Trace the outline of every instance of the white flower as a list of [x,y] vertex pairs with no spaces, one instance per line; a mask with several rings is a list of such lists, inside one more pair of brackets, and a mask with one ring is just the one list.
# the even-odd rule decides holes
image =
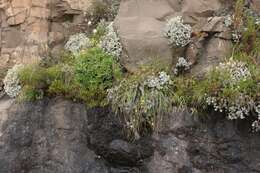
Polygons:
[[260,131],[260,119],[256,120],[252,123],[252,129],[257,132]]
[[242,36],[241,33],[240,33],[237,31],[233,31],[231,37],[232,35],[232,38],[233,42],[238,43],[240,42]]
[[184,57],[178,57],[178,60],[175,66],[174,73],[176,75],[178,75],[180,72],[187,71],[190,69],[191,63],[187,61]]
[[119,60],[122,52],[122,46],[120,42],[120,39],[115,31],[113,26],[113,22],[111,22],[107,27],[107,31],[105,36],[103,38],[101,42],[101,48],[107,53],[113,56]]
[[169,74],[168,76],[166,72],[162,71],[163,72],[159,72],[159,77],[160,85],[164,85],[168,83],[169,83],[170,79],[170,78]]
[[256,18],[255,23],[256,25],[260,25],[260,18]]
[[75,55],[79,53],[82,50],[89,48],[91,44],[90,43],[90,39],[85,35],[87,34],[81,33],[73,35],[72,34],[69,39],[65,45],[65,49],[69,51]]
[[97,29],[95,29],[91,32],[93,32],[93,34],[97,33]]
[[146,82],[145,80],[145,85],[146,85],[150,88],[162,89],[165,85],[170,84],[171,81],[170,78],[169,74],[168,76],[166,72],[162,71],[160,73],[159,71],[159,75],[158,77],[156,76],[148,76]]
[[228,16],[225,16],[224,20],[224,24],[226,27],[230,27],[232,25],[233,21],[231,16],[230,15],[226,15]]
[[172,18],[169,20],[168,20],[164,30],[164,34],[168,39],[170,44],[173,44],[178,47],[183,47],[187,45],[191,40],[190,41],[192,30],[191,26],[186,24],[183,24],[183,20],[181,16],[177,16],[177,17]]
[[231,79],[229,80],[231,84],[236,84],[236,83],[250,78],[251,76],[251,75],[250,71],[245,63],[240,61],[229,60],[228,62],[224,63],[220,63],[220,65],[216,68],[221,71],[227,72],[231,75]]
[[16,65],[12,67],[14,68],[9,69],[6,76],[5,77],[3,81],[4,85],[4,89],[8,96],[12,97],[13,98],[19,95],[21,88],[20,84],[19,75],[18,77],[20,71],[24,68],[24,66],[20,64],[21,65]]

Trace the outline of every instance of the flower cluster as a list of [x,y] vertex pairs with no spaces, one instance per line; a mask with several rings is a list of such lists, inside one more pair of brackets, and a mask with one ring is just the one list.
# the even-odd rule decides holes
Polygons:
[[65,49],[69,51],[75,55],[79,53],[82,50],[89,48],[91,45],[90,40],[87,36],[87,35],[83,33],[78,33],[80,34],[71,35],[69,39],[65,45]]
[[232,35],[232,41],[235,43],[239,43],[242,37],[242,34],[238,31],[233,31],[231,37]]
[[[207,94],[206,101],[207,105],[212,106],[215,111],[224,112],[227,114],[227,118],[231,120],[244,119],[251,115],[254,111],[258,115],[258,119],[252,123],[252,128],[258,132],[260,129],[260,106],[251,94],[253,93],[248,92],[240,88],[249,83],[253,80],[252,75],[246,64],[240,61],[231,60],[225,63],[221,63],[216,69],[219,75],[220,85],[224,88],[212,93]],[[216,88],[219,89],[219,87]]]
[[224,20],[224,24],[226,27],[230,27],[233,23],[233,19],[232,19],[231,15],[226,15],[228,16],[225,16]]
[[220,65],[216,68],[220,71],[226,71],[231,75],[231,79],[229,79],[229,83],[232,84],[236,84],[238,82],[249,79],[251,76],[251,75],[250,71],[247,66],[244,62],[231,60],[225,63],[220,63]]
[[4,89],[8,96],[9,96],[13,98],[19,95],[19,94],[21,90],[20,82],[19,77],[19,73],[24,67],[24,66],[20,64],[21,65],[16,65],[12,67],[14,68],[9,69],[6,76],[5,77],[3,81],[4,85]]
[[178,57],[178,60],[175,66],[174,70],[174,74],[177,75],[180,73],[190,70],[191,63],[187,61],[184,57]]
[[113,56],[119,60],[120,57],[122,52],[122,46],[120,42],[120,39],[117,34],[113,26],[113,22],[111,22],[107,27],[106,35],[103,38],[101,42],[101,48],[107,53]]
[[183,20],[181,16],[179,16],[169,19],[165,27],[164,32],[165,38],[166,36],[169,40],[170,44],[173,44],[178,47],[183,47],[187,45],[191,41],[190,37],[191,38],[192,29],[191,26],[183,23]]
[[145,85],[146,85],[150,88],[162,89],[164,85],[166,85],[170,83],[171,81],[170,77],[166,72],[162,71],[160,73],[159,71],[159,75],[158,77],[154,76],[148,76],[147,80],[145,81]]
[[213,107],[215,111],[224,112],[224,110],[227,114],[227,118],[231,120],[240,119],[245,119],[247,115],[248,117],[250,112],[254,107],[254,102],[249,96],[241,94],[235,101],[231,102],[226,98],[223,98],[215,96],[216,97],[211,96],[207,97],[206,102],[209,106],[213,106]]
[[252,125],[253,130],[258,131],[260,131],[260,103],[257,103],[259,104],[255,106],[255,112],[257,113],[258,119],[253,122]]

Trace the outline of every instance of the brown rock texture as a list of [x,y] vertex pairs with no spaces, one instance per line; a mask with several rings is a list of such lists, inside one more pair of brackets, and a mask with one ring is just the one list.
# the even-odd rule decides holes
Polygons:
[[[185,49],[181,49],[179,50],[171,46],[163,34],[163,30],[167,20],[176,16],[181,16],[184,18],[184,22],[191,25],[193,29],[193,32],[203,32],[210,36],[210,39],[216,39],[215,34],[220,34],[228,32],[228,27],[223,26],[223,22],[225,13],[221,13],[221,11],[226,10],[233,4],[230,2],[218,0],[181,0],[183,1],[175,0],[159,0],[161,1],[153,0],[140,0],[136,1],[130,0],[122,0],[119,13],[115,21],[115,26],[118,30],[119,35],[124,48],[122,59],[122,64],[131,72],[135,72],[138,68],[140,66],[148,64],[160,63],[162,65],[166,64],[172,66],[176,61],[177,57],[182,56],[186,57],[186,56]],[[219,60],[223,57],[228,50],[229,46],[225,47],[221,46],[217,53]],[[209,48],[216,45],[219,40],[215,40],[208,43],[214,45],[208,45]],[[188,55],[192,51],[194,55],[198,54],[199,50],[193,50],[188,50]],[[212,50],[206,50],[210,55],[206,55],[204,56],[212,57],[216,55],[211,55]],[[193,59],[196,57],[187,57],[188,59]],[[208,66],[208,63],[201,65]],[[205,62],[202,58],[202,63]],[[226,50],[222,50],[223,47]]]
[[56,47],[60,47],[67,35],[83,29],[86,22],[84,16],[91,3],[91,0],[0,0],[0,49],[0,56],[1,58],[0,69],[9,65],[17,63],[33,63],[46,56]]

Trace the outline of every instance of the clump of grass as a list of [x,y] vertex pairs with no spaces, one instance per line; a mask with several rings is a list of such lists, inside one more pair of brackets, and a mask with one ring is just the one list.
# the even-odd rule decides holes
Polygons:
[[137,139],[140,133],[148,132],[149,130],[154,129],[159,125],[164,115],[170,112],[173,106],[172,98],[173,94],[173,90],[171,88],[171,81],[170,76],[166,74],[166,72],[149,69],[148,71],[142,70],[135,74],[129,76],[125,78],[116,86],[109,90],[108,99],[111,105],[113,110],[119,118],[119,119],[123,121],[131,137],[133,134]]
[[245,0],[237,0],[235,5],[234,14],[234,23],[233,21],[234,28],[238,29],[240,28],[243,21],[243,9],[245,4]]

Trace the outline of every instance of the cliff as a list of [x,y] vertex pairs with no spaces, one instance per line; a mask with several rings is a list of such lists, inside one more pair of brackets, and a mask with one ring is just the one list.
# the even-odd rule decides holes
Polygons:
[[[259,34],[260,0],[170,0],[24,0],[0,0],[0,173],[255,173],[260,172],[260,141],[259,132],[252,132],[252,127],[260,130],[260,75],[259,71],[260,55]],[[7,70],[16,64],[23,64],[24,71]],[[7,73],[6,81],[1,81]],[[153,69],[159,66],[159,71]]]

